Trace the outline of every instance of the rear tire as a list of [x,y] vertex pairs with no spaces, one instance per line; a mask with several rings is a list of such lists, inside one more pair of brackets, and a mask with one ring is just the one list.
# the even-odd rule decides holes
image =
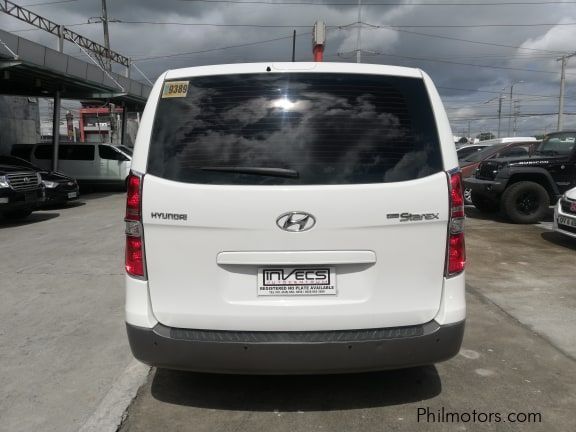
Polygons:
[[475,207],[478,210],[482,213],[494,213],[498,211],[498,204],[497,202],[483,196],[473,195],[471,198],[472,203]]
[[10,220],[14,220],[23,219],[29,216],[32,212],[32,210],[18,210],[16,211],[12,211],[6,212],[3,214],[4,218]]
[[503,212],[512,222],[520,224],[528,224],[535,223],[544,218],[549,207],[550,201],[548,193],[544,187],[537,183],[529,181],[523,181],[513,184],[507,188],[502,196],[501,206]]

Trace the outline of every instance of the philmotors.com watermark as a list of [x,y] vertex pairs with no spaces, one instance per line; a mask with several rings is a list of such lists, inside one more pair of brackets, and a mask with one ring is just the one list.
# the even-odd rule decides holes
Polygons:
[[537,412],[486,412],[474,410],[470,411],[451,411],[442,406],[440,409],[432,409],[428,407],[419,407],[417,410],[417,421],[420,423],[542,423],[542,414]]

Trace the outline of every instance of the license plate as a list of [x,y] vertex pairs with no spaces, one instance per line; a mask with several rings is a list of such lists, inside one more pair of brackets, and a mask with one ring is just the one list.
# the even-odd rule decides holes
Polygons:
[[559,223],[557,224],[568,225],[566,226],[576,227],[576,219],[571,218],[563,216],[558,216],[557,222]]
[[25,194],[25,200],[26,202],[35,201],[37,200],[37,193],[35,192],[30,192]]
[[69,199],[71,198],[75,198],[77,197],[77,193],[75,192],[71,192],[67,194],[67,195]]
[[271,267],[258,269],[258,277],[257,290],[258,296],[304,296],[327,295],[336,295],[336,272],[334,267]]

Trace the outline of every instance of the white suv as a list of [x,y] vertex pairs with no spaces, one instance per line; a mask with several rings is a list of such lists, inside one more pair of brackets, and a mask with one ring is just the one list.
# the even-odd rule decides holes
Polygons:
[[554,230],[570,237],[576,238],[576,188],[574,188],[569,190],[560,198],[555,207],[554,218],[554,222],[553,224]]
[[284,63],[223,65],[170,70],[159,77],[147,103],[136,142],[128,186],[126,217],[126,317],[129,340],[135,358],[158,367],[207,372],[276,374],[356,372],[425,365],[449,359],[458,352],[463,337],[465,316],[464,250],[462,183],[450,126],[440,98],[430,78],[421,70],[378,65],[330,63]]

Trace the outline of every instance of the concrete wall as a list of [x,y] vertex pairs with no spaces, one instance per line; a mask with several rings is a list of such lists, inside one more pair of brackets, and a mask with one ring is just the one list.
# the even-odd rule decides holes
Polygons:
[[37,99],[33,98],[10,96],[0,96],[0,154],[5,154],[10,153],[12,144],[32,144],[40,141],[40,122],[39,107]]

